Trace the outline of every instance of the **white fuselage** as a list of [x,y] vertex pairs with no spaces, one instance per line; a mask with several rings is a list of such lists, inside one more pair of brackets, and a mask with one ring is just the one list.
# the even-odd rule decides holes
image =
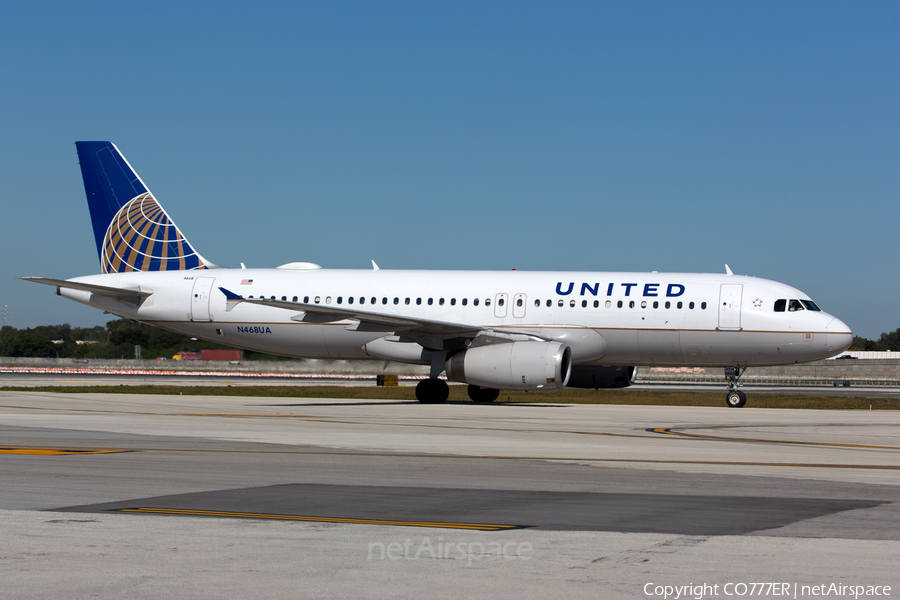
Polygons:
[[349,318],[330,322],[303,321],[303,311],[246,303],[229,305],[221,287],[247,298],[265,298],[493,329],[498,332],[527,333],[569,345],[574,364],[701,366],[751,366],[788,364],[826,358],[845,350],[853,340],[849,327],[831,315],[818,310],[774,311],[776,299],[808,300],[806,293],[774,281],[735,275],[656,273],[580,272],[225,269],[199,271],[130,272],[80,277],[71,281],[153,292],[140,303],[62,287],[60,295],[117,315],[208,340],[247,349],[296,357],[402,360],[421,363],[408,353],[379,350],[378,341],[395,333],[388,328],[374,331]]

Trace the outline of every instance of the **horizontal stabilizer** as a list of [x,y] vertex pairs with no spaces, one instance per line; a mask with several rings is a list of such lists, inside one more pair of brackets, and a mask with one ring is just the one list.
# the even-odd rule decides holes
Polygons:
[[87,291],[95,294],[118,298],[129,299],[141,299],[152,295],[152,292],[143,291],[135,289],[117,288],[92,284],[48,278],[36,277],[21,277],[18,279],[59,287]]

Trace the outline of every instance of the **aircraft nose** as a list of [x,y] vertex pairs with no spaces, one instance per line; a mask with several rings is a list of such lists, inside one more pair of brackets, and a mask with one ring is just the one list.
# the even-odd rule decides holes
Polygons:
[[828,349],[836,353],[843,352],[849,348],[853,341],[853,334],[851,330],[847,325],[837,318],[833,318],[825,328],[827,333],[826,337]]

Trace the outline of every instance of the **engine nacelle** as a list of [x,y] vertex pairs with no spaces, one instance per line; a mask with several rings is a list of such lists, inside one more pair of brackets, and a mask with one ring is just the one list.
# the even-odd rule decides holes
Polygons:
[[572,367],[572,372],[566,387],[598,389],[603,388],[623,388],[634,384],[635,367],[631,366],[620,367],[616,366],[599,366],[581,365]]
[[452,356],[445,364],[447,379],[488,388],[521,390],[556,389],[564,387],[569,379],[571,368],[571,349],[564,344],[557,342],[517,341],[518,342],[501,343],[470,348]]

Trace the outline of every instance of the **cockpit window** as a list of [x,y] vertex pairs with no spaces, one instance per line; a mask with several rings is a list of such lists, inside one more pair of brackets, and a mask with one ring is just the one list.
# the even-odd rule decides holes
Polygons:
[[800,301],[795,299],[790,299],[789,304],[788,311],[791,312],[801,311],[805,309],[804,308]]
[[777,312],[784,312],[786,307],[786,299],[779,299],[775,301],[774,307],[774,311]]
[[805,306],[807,310],[814,311],[821,311],[821,310],[813,301],[809,300],[801,300],[802,304]]

